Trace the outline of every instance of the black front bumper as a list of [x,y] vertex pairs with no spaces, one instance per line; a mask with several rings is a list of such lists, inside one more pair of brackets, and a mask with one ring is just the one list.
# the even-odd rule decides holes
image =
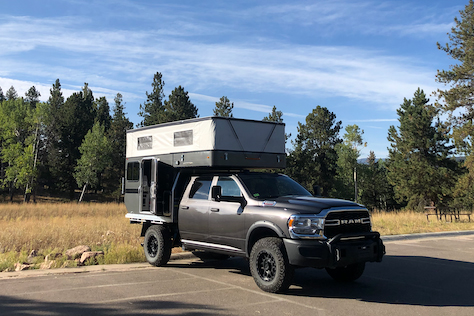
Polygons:
[[378,232],[372,232],[368,233],[348,234],[340,234],[328,240],[288,239],[284,239],[284,241],[290,264],[297,266],[321,268],[329,267],[334,268],[362,262],[381,262],[382,258],[385,253],[385,248]]

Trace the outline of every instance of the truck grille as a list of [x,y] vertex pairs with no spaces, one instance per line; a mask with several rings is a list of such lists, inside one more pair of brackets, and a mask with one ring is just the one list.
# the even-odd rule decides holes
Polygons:
[[362,233],[371,231],[370,217],[368,211],[336,211],[328,213],[325,220],[324,233],[325,237],[331,238],[341,233]]

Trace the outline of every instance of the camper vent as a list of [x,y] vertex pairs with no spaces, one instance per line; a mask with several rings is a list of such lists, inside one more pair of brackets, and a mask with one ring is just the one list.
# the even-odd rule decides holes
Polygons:
[[142,137],[138,137],[138,142],[137,149],[139,150],[143,150],[152,149],[153,141],[153,140],[152,136],[146,136]]
[[193,130],[188,130],[184,131],[174,132],[174,147],[183,146],[193,145]]

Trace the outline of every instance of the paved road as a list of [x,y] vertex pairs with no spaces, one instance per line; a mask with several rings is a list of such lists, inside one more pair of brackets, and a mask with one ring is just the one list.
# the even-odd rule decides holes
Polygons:
[[440,236],[433,238],[386,241],[387,255],[381,264],[368,264],[364,275],[356,282],[348,285],[336,283],[322,270],[305,268],[296,270],[294,283],[285,296],[261,292],[254,283],[245,260],[236,258],[218,262],[203,262],[198,259],[173,260],[167,267],[154,268],[146,264],[106,266],[89,268],[87,273],[82,269],[72,269],[49,272],[34,272],[11,274],[0,274],[0,315],[137,315],[152,314],[175,315],[320,315],[444,315],[474,315],[474,235],[462,235],[454,237]]

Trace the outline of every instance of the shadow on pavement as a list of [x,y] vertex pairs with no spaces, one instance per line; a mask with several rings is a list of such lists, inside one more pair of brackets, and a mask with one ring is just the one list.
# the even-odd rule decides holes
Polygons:
[[442,307],[447,306],[459,306],[470,307],[474,306],[474,300],[472,296],[474,288],[474,263],[426,257],[414,256],[386,256],[381,264],[367,264],[364,274],[360,279],[352,283],[340,283],[333,281],[323,270],[315,271],[307,268],[297,270],[293,284],[297,286],[290,289],[287,294],[301,296],[354,299],[369,302],[395,304]]
[[[285,295],[327,298],[354,299],[368,302],[425,306],[459,306],[470,307],[474,306],[473,294],[474,290],[474,263],[419,256],[394,256],[386,255],[382,263],[368,263],[363,276],[355,282],[349,283],[339,283],[330,278],[324,269],[302,268],[296,270],[292,285]],[[251,278],[247,261],[240,258],[234,258],[230,260],[218,261],[196,261],[186,265],[172,264],[172,267],[198,269],[204,268],[209,269],[229,270],[229,272]]]
[[[189,304],[178,301],[138,300],[131,302],[115,304],[108,304],[105,306],[94,304],[65,303],[57,302],[42,302],[34,300],[22,299],[5,296],[0,296],[0,314],[3,315],[94,315],[143,315],[144,313],[168,315],[198,316],[222,314],[222,310],[203,305],[195,304]],[[137,310],[141,312],[136,313]]]

